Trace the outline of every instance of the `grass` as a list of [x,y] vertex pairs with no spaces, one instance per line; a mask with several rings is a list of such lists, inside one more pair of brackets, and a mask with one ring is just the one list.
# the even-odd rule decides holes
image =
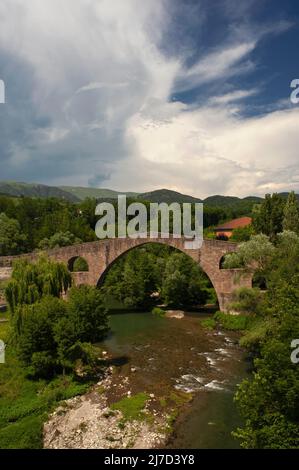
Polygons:
[[7,345],[5,353],[5,363],[0,365],[0,449],[10,448],[17,449],[21,449],[42,448],[42,428],[49,412],[57,405],[60,400],[64,400],[79,394],[86,392],[90,384],[77,382],[70,376],[59,376],[50,381],[40,380],[30,380],[27,376],[27,370],[22,366],[9,342],[9,322],[5,323],[0,323],[0,337]]
[[37,449],[42,448],[42,439],[43,423],[46,417],[47,416],[41,414],[36,416],[35,415],[24,418],[15,423],[13,423],[4,427],[0,429],[0,449]]
[[193,397],[189,394],[182,391],[172,391],[169,396],[169,399],[173,402],[179,407],[189,402],[192,398]]
[[161,408],[165,408],[167,405],[167,399],[165,397],[161,397],[159,400],[159,401]]
[[240,345],[249,349],[254,350],[255,348],[259,348],[260,344],[265,340],[269,333],[274,330],[276,322],[276,318],[270,318],[264,319],[260,318],[251,323],[248,329],[245,333],[240,340]]
[[[211,317],[200,321],[201,325],[205,328],[210,330],[215,329],[218,324],[221,328],[232,331],[249,331],[251,327],[252,327],[256,324],[256,320],[255,316],[251,315],[247,315],[241,314],[235,315],[218,311]],[[252,334],[256,334],[253,332],[256,330],[253,330]]]
[[110,406],[111,409],[121,411],[124,421],[140,420],[145,419],[144,408],[149,397],[148,393],[142,392],[137,394],[130,397],[125,397]]
[[221,325],[224,329],[234,331],[240,331],[247,330],[252,322],[253,318],[247,315],[233,315],[218,311],[214,314],[213,319]]
[[169,395],[161,398],[159,400],[160,405],[164,410],[167,409],[167,415],[166,424],[161,426],[159,430],[162,433],[170,434],[173,430],[173,426],[177,418],[180,408],[184,405],[192,400],[192,395],[181,391],[171,391]]
[[201,324],[204,328],[212,330],[213,329],[217,326],[217,323],[215,319],[213,318],[208,318],[200,321]]

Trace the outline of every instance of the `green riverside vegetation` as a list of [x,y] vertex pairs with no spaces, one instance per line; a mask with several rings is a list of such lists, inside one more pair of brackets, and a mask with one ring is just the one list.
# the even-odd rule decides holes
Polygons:
[[[291,361],[291,341],[299,337],[299,293],[298,289],[299,273],[299,237],[297,233],[290,231],[285,231],[279,234],[272,234],[273,243],[258,235],[258,239],[254,238],[240,247],[238,253],[233,257],[236,262],[246,263],[248,270],[252,266],[250,259],[255,261],[255,268],[259,270],[266,281],[267,289],[262,296],[258,294],[254,308],[251,297],[249,305],[253,319],[246,325],[245,334],[241,340],[241,345],[246,347],[254,357],[253,364],[254,369],[252,378],[244,380],[239,387],[235,399],[245,423],[243,427],[235,431],[234,435],[241,440],[242,447],[251,448],[299,448],[299,366]],[[257,252],[251,248],[261,243]],[[223,318],[225,314],[221,314],[220,321],[224,324]],[[243,308],[245,308],[243,295]],[[232,320],[230,315],[229,324]]]
[[[72,287],[72,279],[67,268],[42,256],[35,264],[23,260],[15,263],[12,279],[0,287],[5,292],[9,308],[9,322],[0,323],[0,336],[7,344],[5,364],[0,366],[0,448],[37,448],[42,446],[42,426],[49,412],[62,400],[85,391],[101,367],[94,344],[106,336],[108,329],[106,306],[109,295],[129,309],[153,309],[153,314],[161,316],[165,306],[183,307],[215,302],[215,295],[210,282],[202,271],[189,257],[168,247],[150,244],[135,249],[119,259],[107,273],[103,286],[99,289],[86,286]],[[292,192],[287,199],[276,194],[267,196],[263,202],[253,207],[254,201],[250,201],[253,220],[253,226],[234,235],[241,242],[236,253],[227,255],[222,265],[223,269],[240,267],[255,273],[256,289],[237,289],[231,302],[231,315],[220,312],[201,323],[208,328],[223,328],[242,332],[240,343],[251,354],[253,375],[239,384],[235,399],[245,424],[233,432],[244,448],[299,448],[299,365],[291,361],[291,342],[299,337],[299,213],[297,199]],[[78,203],[61,200],[0,197],[0,255],[9,255],[46,247],[60,246],[95,239],[93,228],[95,224],[94,209],[97,201],[91,199]],[[146,392],[119,401],[113,407],[122,411],[124,418],[141,417],[147,398]],[[224,207],[214,207],[205,211],[207,227],[229,218],[228,214],[242,215]],[[80,259],[72,270],[87,270],[87,266]],[[60,297],[68,289],[68,301]]]
[[118,410],[122,412],[123,418],[124,421],[133,420],[141,420],[146,418],[144,410],[146,403],[149,399],[149,395],[143,392],[138,393],[138,394],[123,398],[119,401],[114,403],[109,407],[113,410]]
[[92,344],[101,340],[108,333],[108,321],[100,292],[95,288],[87,286],[70,288],[67,301],[60,299],[61,295],[71,284],[71,277],[65,266],[42,257],[35,264],[21,260],[15,264],[11,281],[6,285],[6,295],[9,307],[9,322],[0,323],[0,336],[6,343],[6,361],[0,368],[0,448],[42,448],[42,426],[47,417],[47,413],[60,401],[85,392],[88,388],[101,368],[100,362],[97,358],[99,353]]

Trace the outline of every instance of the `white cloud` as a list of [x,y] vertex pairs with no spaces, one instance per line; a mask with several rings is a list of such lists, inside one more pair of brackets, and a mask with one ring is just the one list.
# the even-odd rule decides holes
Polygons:
[[[183,91],[193,88],[202,84],[208,82],[222,78],[227,78],[238,72],[239,74],[243,71],[248,71],[254,66],[250,61],[239,63],[253,51],[256,45],[256,41],[252,41],[241,44],[235,44],[226,46],[218,50],[211,52],[190,68],[181,72],[181,76],[178,77],[175,89],[176,92]],[[234,68],[238,63],[238,71]]]
[[139,114],[132,119],[128,131],[128,135],[136,145],[135,152],[136,157],[126,161],[126,168],[122,165],[112,173],[111,181],[114,187],[120,187],[126,191],[132,186],[138,190],[167,187],[201,197],[217,193],[244,196],[251,194],[263,194],[268,191],[299,189],[299,169],[295,178],[294,169],[298,163],[298,147],[299,109],[274,112],[261,117],[242,119],[231,112],[230,108],[206,107],[191,111],[184,108],[178,110],[177,105],[167,104],[167,108],[174,106],[173,116],[164,122]]
[[221,95],[210,98],[209,103],[218,105],[225,104],[244,99],[254,95],[258,93],[258,89],[252,89],[250,90],[237,90]]
[[[141,191],[167,187],[202,197],[215,193],[242,195],[261,194],[272,188],[299,189],[296,167],[297,161],[299,110],[295,108],[269,111],[265,116],[243,119],[236,104],[259,91],[255,89],[247,90],[229,88],[229,92],[206,98],[206,102],[199,107],[168,100],[174,91],[182,91],[220,80],[251,71],[255,66],[251,59],[251,52],[257,48],[261,37],[274,32],[273,25],[254,33],[248,27],[234,31],[228,41],[204,55],[190,68],[185,67],[186,57],[180,54],[167,57],[160,48],[164,32],[170,25],[169,9],[173,0],[149,0],[140,4],[140,0],[42,0],[0,0],[0,37],[1,51],[18,63],[26,64],[29,70],[21,72],[21,78],[31,86],[29,99],[32,112],[29,118],[25,111],[27,104],[19,100],[16,110],[8,102],[9,118],[3,125],[12,127],[10,132],[2,131],[4,137],[9,136],[4,147],[8,155],[2,167],[6,177],[52,183],[85,185],[92,183],[120,189]],[[15,129],[17,116],[22,125],[22,133]],[[283,30],[290,26],[283,22],[278,29]],[[16,70],[12,69],[11,82],[17,75]],[[13,88],[8,80],[7,88]]]

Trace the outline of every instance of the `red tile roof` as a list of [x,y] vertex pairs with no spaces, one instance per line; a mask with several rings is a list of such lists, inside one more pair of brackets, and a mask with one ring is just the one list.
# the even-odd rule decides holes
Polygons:
[[240,218],[234,219],[223,224],[215,228],[215,231],[232,230],[236,228],[239,228],[247,226],[251,224],[252,222],[252,218],[250,217],[242,217]]

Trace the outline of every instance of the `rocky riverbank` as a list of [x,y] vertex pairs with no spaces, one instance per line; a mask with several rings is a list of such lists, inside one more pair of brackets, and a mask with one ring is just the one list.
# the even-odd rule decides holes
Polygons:
[[142,412],[142,419],[125,420],[122,412],[108,407],[107,394],[112,385],[112,374],[110,370],[105,378],[96,384],[87,394],[70,399],[64,402],[50,416],[44,427],[44,448],[55,449],[98,449],[145,448],[162,447],[166,439],[167,421],[167,414],[154,414],[149,410],[152,398],[149,398]]
[[[242,352],[238,346],[237,335],[204,328],[197,315],[191,316],[186,314],[180,321],[157,317],[148,313],[122,314],[111,316],[112,333],[100,346],[102,350],[102,360],[105,364],[105,374],[86,394],[66,401],[50,415],[44,427],[44,448],[97,448],[108,449],[131,448],[164,448],[170,446],[179,446],[176,448],[210,447],[220,445],[233,446],[231,432],[239,423],[234,414],[233,393],[242,368]],[[199,436],[207,436],[206,440]],[[213,403],[218,403],[216,409]]]

